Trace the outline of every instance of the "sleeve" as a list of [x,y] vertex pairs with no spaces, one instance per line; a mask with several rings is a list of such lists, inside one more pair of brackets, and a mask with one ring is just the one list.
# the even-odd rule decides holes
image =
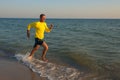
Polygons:
[[45,24],[45,30],[46,32],[50,32],[52,30],[48,28],[46,22]]
[[35,27],[36,26],[36,22],[35,22],[28,24],[27,30],[31,30],[30,29]]

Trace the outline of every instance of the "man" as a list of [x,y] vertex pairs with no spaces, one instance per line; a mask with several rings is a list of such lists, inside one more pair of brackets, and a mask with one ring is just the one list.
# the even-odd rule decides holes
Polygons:
[[31,28],[35,28],[35,43],[33,48],[28,58],[28,59],[32,59],[32,58],[34,54],[40,47],[41,46],[44,48],[42,54],[41,59],[46,62],[48,61],[46,57],[46,53],[48,49],[48,47],[47,43],[43,40],[44,38],[44,32],[50,32],[52,30],[53,26],[52,23],[48,29],[47,25],[45,21],[46,19],[46,18],[45,14],[41,14],[40,17],[40,21],[36,22],[30,23],[27,28],[27,37],[30,38],[30,30]]

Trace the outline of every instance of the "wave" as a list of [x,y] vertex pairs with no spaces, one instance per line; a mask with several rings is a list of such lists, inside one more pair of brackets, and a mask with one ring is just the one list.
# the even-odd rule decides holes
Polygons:
[[80,71],[74,68],[72,68],[64,66],[58,65],[54,63],[48,62],[47,63],[37,59],[33,58],[32,60],[28,60],[27,58],[29,54],[28,52],[26,55],[20,54],[16,54],[15,57],[16,57],[18,61],[20,61],[25,65],[31,69],[32,69],[32,71],[37,73],[40,74],[41,77],[46,77],[50,80],[81,80],[81,76],[80,78],[81,72]]

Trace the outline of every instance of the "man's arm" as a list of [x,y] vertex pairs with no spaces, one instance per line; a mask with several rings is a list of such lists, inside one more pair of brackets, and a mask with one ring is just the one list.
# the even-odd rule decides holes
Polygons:
[[29,40],[30,36],[30,30],[27,30],[27,37]]
[[47,24],[45,24],[45,30],[46,32],[50,32],[52,30],[53,26],[53,24],[50,25],[50,27],[47,27]]
[[29,24],[27,28],[27,37],[29,40],[30,36],[30,29],[35,27],[36,26],[36,22],[33,22]]
[[51,24],[49,28],[51,31],[53,28],[53,24]]

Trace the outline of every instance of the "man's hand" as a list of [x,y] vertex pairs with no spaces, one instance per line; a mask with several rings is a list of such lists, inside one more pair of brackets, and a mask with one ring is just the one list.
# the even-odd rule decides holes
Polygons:
[[52,29],[54,25],[52,24],[51,23],[49,29]]
[[30,36],[30,30],[27,30],[27,37],[29,40]]

